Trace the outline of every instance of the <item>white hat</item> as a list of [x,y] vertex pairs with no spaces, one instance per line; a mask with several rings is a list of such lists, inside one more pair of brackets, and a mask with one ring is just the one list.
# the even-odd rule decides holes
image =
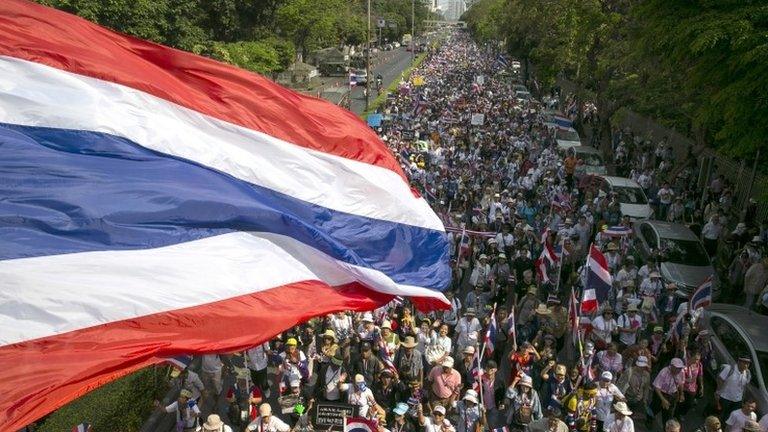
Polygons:
[[221,429],[224,424],[220,418],[220,416],[216,414],[212,414],[208,416],[208,417],[206,422],[202,425],[202,431],[217,431],[221,430]]
[[467,390],[463,398],[463,400],[467,400],[476,404],[478,403],[477,393],[474,390],[470,389],[468,390]]
[[259,408],[259,412],[260,416],[264,416],[271,415],[272,413],[272,409],[269,403],[262,403]]
[[442,405],[437,405],[433,410],[433,412],[438,412],[444,415],[445,415],[446,411],[445,407],[441,406]]
[[442,366],[447,367],[453,367],[454,363],[454,359],[452,357],[448,356],[446,356],[441,363]]
[[365,312],[362,317],[362,321],[365,322],[373,322],[373,317],[371,313],[369,312]]
[[526,386],[530,388],[530,386],[531,388],[533,383],[531,377],[527,375],[522,375],[522,376],[518,382],[518,385]]
[[474,346],[470,346],[472,345],[468,346],[463,350],[464,355],[465,354],[474,354],[475,352],[475,350]]
[[299,379],[293,378],[295,379],[291,379],[289,385],[290,383],[290,387],[300,387],[300,379]]
[[646,356],[638,356],[638,357],[635,364],[640,367],[647,367],[648,365],[648,360]]
[[356,374],[354,377],[354,382],[357,383],[361,383],[365,382],[364,376],[361,374]]
[[685,367],[684,363],[681,359],[677,358],[673,358],[671,361],[671,365],[676,368],[681,368]]
[[626,416],[630,416],[634,413],[632,411],[628,409],[628,407],[626,403],[621,401],[614,404],[614,409],[618,412]]
[[609,371],[603,371],[601,375],[601,380],[611,381],[613,380],[613,376],[611,372]]

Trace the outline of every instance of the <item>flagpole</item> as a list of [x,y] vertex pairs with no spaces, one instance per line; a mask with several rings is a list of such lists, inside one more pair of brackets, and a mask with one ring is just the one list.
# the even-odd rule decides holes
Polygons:
[[564,258],[565,256],[564,239],[565,238],[561,239],[561,248],[560,261],[558,269],[557,278],[557,283],[554,292],[557,293],[559,292],[559,288],[561,284],[560,281],[561,277]]

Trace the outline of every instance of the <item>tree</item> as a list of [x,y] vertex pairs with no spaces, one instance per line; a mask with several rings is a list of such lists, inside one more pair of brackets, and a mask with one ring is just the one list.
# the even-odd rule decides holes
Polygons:
[[275,12],[278,23],[278,32],[291,40],[302,58],[315,49],[339,43],[339,38],[336,32],[336,14],[345,6],[341,0],[288,0]]

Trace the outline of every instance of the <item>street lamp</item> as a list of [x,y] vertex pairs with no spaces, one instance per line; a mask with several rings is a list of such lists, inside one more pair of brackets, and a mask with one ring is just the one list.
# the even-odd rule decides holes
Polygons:
[[371,0],[367,0],[367,34],[366,45],[367,49],[366,56],[366,73],[365,96],[365,111],[367,112],[369,108],[369,85],[371,73],[371,66],[370,62],[371,48],[370,44],[371,36]]

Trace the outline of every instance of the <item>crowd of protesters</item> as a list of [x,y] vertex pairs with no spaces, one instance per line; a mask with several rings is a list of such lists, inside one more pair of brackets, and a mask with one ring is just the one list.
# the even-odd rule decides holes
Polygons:
[[[507,427],[509,431],[633,432],[636,428],[674,432],[682,430],[766,432],[767,420],[743,391],[751,379],[750,358],[742,358],[735,364],[715,365],[709,332],[700,330],[686,313],[681,330],[673,336],[670,330],[685,300],[660,275],[657,261],[640,261],[629,233],[614,237],[606,228],[631,227],[631,220],[622,216],[615,197],[580,184],[574,177],[578,161],[572,153],[558,151],[546,109],[566,105],[556,100],[546,106],[531,98],[513,96],[521,84],[517,69],[494,49],[478,47],[465,36],[457,33],[412,73],[425,79],[421,86],[406,81],[385,103],[378,132],[400,159],[413,184],[444,220],[451,243],[453,282],[445,293],[452,307],[444,311],[419,312],[405,299],[398,299],[376,311],[362,313],[342,312],[313,319],[241,354],[203,356],[199,375],[186,369],[177,379],[183,389],[177,403],[157,408],[176,415],[179,430],[230,431],[217,414],[203,415],[199,407],[207,397],[225,394],[234,400],[245,395],[248,407],[239,424],[236,410],[228,415],[238,430],[273,432],[315,429],[310,414],[315,403],[340,402],[356,405],[358,416],[375,419],[383,432],[476,432]],[[761,303],[768,273],[763,253],[766,231],[757,221],[752,203],[739,215],[733,207],[732,187],[722,176],[713,179],[704,202],[694,194],[694,174],[689,161],[677,162],[666,142],[655,145],[626,131],[616,131],[613,142],[616,173],[635,179],[653,200],[657,218],[689,224],[702,238],[713,258],[725,244],[734,258],[728,267],[727,298],[750,306]],[[574,298],[581,299],[587,254],[593,244],[604,253],[613,282],[608,299],[590,316],[573,325]],[[705,371],[717,377],[714,399],[705,401]],[[235,374],[234,388],[223,388],[222,370]],[[542,250],[551,247],[557,257],[544,263]],[[706,405],[706,420],[695,405]]]

